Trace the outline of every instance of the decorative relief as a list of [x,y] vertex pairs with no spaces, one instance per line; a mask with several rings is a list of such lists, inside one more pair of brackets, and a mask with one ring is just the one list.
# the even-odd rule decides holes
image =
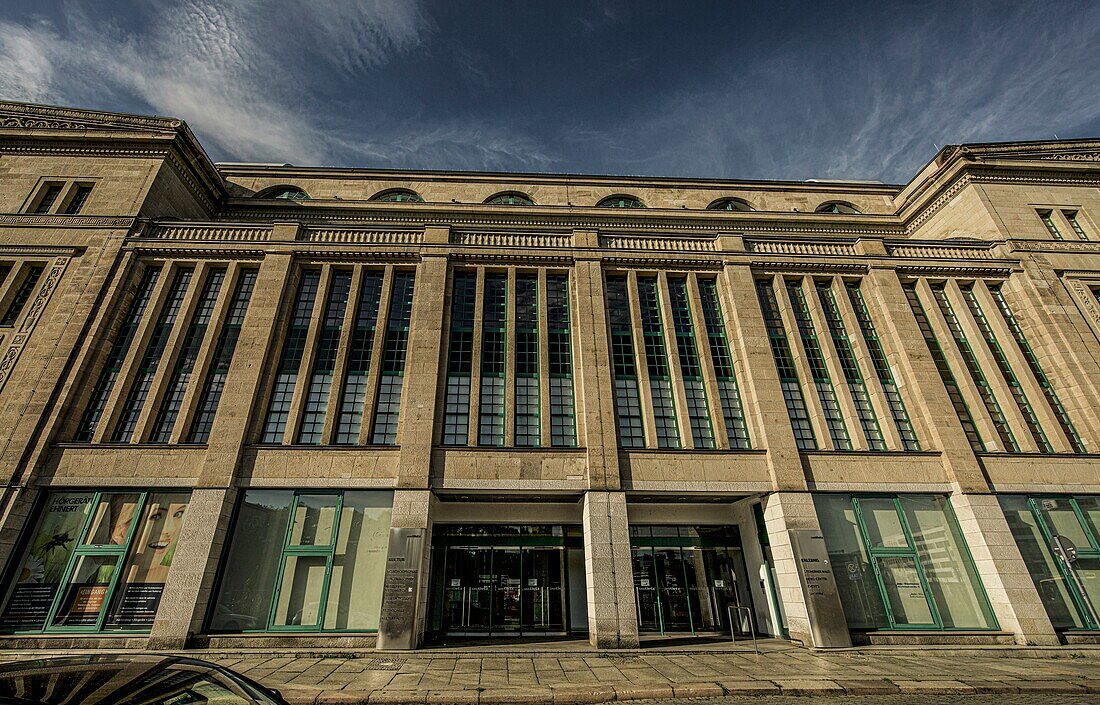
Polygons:
[[0,110],[0,120],[4,126],[35,128],[68,129],[79,129],[100,128],[118,126],[163,129],[176,129],[182,125],[182,121],[174,118],[120,114],[109,114],[95,111],[35,105],[17,104],[6,104]]
[[316,229],[306,229],[304,233],[303,241],[319,243],[365,244],[406,245],[419,245],[423,239],[423,231],[385,231],[350,229],[338,230]]
[[133,225],[135,218],[127,216],[58,215],[14,214],[0,214],[0,225],[41,226],[92,227],[128,228]]
[[646,236],[612,235],[601,235],[599,238],[600,246],[609,249],[617,249],[686,252],[714,252],[718,251],[716,238],[653,237]]
[[1035,251],[1056,251],[1089,252],[1100,253],[1100,242],[1062,241],[1030,240],[1009,240],[1010,244],[1014,250]]
[[852,256],[856,254],[853,243],[806,242],[774,240],[745,240],[746,251],[754,253],[790,255]]
[[949,245],[923,244],[888,244],[886,246],[888,254],[895,257],[931,259],[994,259],[993,254],[987,246],[967,247]]
[[524,247],[563,248],[572,246],[572,233],[518,233],[473,231],[473,232],[451,232],[450,239],[451,244],[478,246],[505,247]]
[[1092,152],[1064,153],[1042,155],[1037,158],[1044,160],[1087,161],[1100,161],[1100,151]]
[[0,390],[2,390],[15,364],[20,356],[31,333],[36,326],[48,302],[55,290],[71,258],[66,256],[54,258],[49,272],[39,287],[38,294],[28,308],[18,332],[12,338],[0,361]]
[[1069,279],[1068,283],[1071,289],[1076,296],[1078,300],[1083,306],[1095,325],[1100,326],[1100,308],[1096,299],[1096,296],[1091,288],[1082,281],[1077,279]]
[[866,274],[869,270],[868,265],[857,263],[832,263],[820,261],[795,262],[751,261],[749,267],[760,272],[777,273],[835,273]]
[[1012,269],[1008,267],[964,265],[953,266],[947,265],[942,266],[930,265],[900,265],[894,268],[897,273],[913,276],[980,277],[1005,278],[1012,274]]
[[154,228],[148,237],[152,239],[171,240],[204,241],[229,241],[234,242],[265,241],[269,239],[271,231],[271,226],[258,225],[254,226],[237,226],[201,225],[194,226],[178,225],[164,225]]
[[659,256],[639,257],[615,256],[606,257],[601,261],[623,268],[637,268],[649,270],[657,268],[684,270],[720,270],[725,265],[720,259],[714,258],[705,260],[695,259],[681,259]]

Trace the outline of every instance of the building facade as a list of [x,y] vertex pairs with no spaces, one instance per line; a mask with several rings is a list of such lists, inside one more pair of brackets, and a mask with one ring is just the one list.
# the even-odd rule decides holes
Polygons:
[[1100,140],[947,146],[906,185],[827,181],[781,182],[316,168],[266,164],[213,164],[181,120],[0,102],[0,464],[5,474],[0,516],[0,644],[150,648],[300,646],[415,648],[429,640],[584,635],[598,647],[630,647],[649,636],[755,631],[819,648],[865,643],[1076,643],[1100,635]]

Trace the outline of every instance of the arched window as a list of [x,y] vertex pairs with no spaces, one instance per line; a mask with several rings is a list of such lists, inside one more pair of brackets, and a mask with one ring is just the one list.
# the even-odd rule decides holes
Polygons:
[[528,195],[518,192],[505,192],[494,195],[485,201],[486,204],[497,205],[522,205],[526,206],[535,205],[534,202]]
[[722,198],[710,204],[707,209],[710,210],[719,210],[745,212],[754,210],[752,206],[747,202],[741,199],[735,198]]
[[860,214],[859,210],[849,203],[840,201],[833,201],[824,203],[817,207],[815,212],[820,213],[843,214]]
[[617,195],[607,197],[598,202],[596,207],[605,208],[646,208],[645,204],[634,196],[628,195]]
[[407,202],[421,203],[425,201],[419,194],[414,191],[406,189],[391,189],[376,194],[369,200],[381,202],[396,202],[394,203]]
[[307,200],[310,198],[308,194],[297,186],[282,185],[270,188],[263,191],[256,195],[256,198],[271,199],[302,200]]

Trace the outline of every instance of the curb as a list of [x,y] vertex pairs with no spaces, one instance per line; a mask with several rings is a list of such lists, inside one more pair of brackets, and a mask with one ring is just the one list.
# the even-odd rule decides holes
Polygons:
[[1003,694],[1100,694],[1100,679],[1061,683],[1049,681],[993,681],[854,679],[793,679],[772,681],[719,681],[678,684],[562,686],[510,688],[422,690],[320,691],[302,688],[285,688],[281,694],[292,705],[543,705],[596,705],[600,703],[663,699],[693,699],[729,696],[858,696],[895,694],[926,695]]

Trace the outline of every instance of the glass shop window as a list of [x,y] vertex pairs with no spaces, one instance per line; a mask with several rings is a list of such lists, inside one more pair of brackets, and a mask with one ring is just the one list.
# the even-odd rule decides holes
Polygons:
[[125,492],[50,492],[9,587],[0,616],[0,630],[20,632],[148,631],[152,627],[183,524],[190,493],[129,491]]
[[305,491],[253,489],[246,492],[237,513],[230,545],[223,562],[220,588],[209,619],[209,630],[227,632],[272,631],[375,631],[378,627],[392,510],[392,492],[380,491]]
[[875,495],[821,494],[814,499],[849,628],[860,630],[892,629],[911,630],[994,629],[998,627],[973,562],[946,497],[929,495]]

